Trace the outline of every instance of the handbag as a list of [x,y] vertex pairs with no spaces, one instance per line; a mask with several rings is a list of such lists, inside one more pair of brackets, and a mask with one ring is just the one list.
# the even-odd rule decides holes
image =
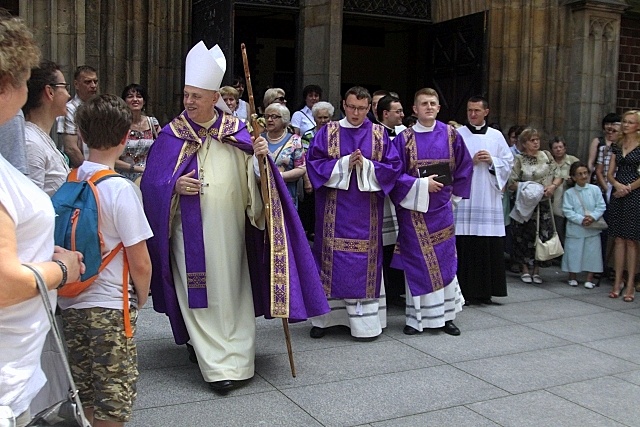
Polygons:
[[67,398],[41,411],[33,417],[26,427],[43,427],[48,426],[71,427],[91,427],[91,425],[85,417],[82,405],[68,363],[65,350],[60,331],[54,317],[54,313],[51,306],[46,286],[42,277],[39,272],[29,265],[22,264],[33,272],[36,280],[38,289],[42,298],[49,320],[53,334],[65,368],[65,372],[69,381],[69,392]]
[[[554,230],[553,236],[549,240],[542,242],[539,235],[540,210],[538,206],[537,211],[536,243],[535,248],[535,259],[539,261],[546,261],[560,256],[564,254],[564,251],[558,235],[554,218],[551,211],[551,218]],[[549,199],[550,209],[551,207],[551,202]]]
[[[587,228],[597,230],[604,230],[608,229],[608,225],[605,220],[603,216],[601,216],[598,220],[589,225]],[[575,192],[582,206],[584,213],[585,216],[590,214],[588,210],[586,209],[581,196],[577,190],[576,192]]]

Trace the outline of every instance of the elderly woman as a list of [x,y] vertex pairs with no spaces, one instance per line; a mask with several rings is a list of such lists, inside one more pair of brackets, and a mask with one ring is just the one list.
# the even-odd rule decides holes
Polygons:
[[515,261],[520,263],[522,272],[521,279],[524,283],[542,283],[542,279],[539,274],[539,262],[535,260],[535,253],[537,218],[539,212],[539,232],[541,241],[547,241],[552,237],[554,231],[550,200],[556,189],[562,184],[562,180],[557,173],[557,164],[547,152],[540,150],[540,134],[536,129],[527,128],[519,135],[519,141],[523,148],[522,153],[516,156],[510,179],[509,190],[518,192],[518,184],[524,182],[535,182],[542,185],[544,189],[543,195],[530,219],[521,223],[517,221],[512,222],[514,240],[513,245],[513,257]]
[[240,96],[238,90],[230,86],[221,87],[219,93],[225,103],[233,115],[240,118],[243,122],[245,119],[238,116],[239,96]]
[[26,117],[25,130],[25,138],[30,179],[51,197],[66,180],[69,173],[68,159],[58,149],[56,145],[49,135],[56,118],[66,114],[66,103],[69,98],[69,87],[58,65],[50,61],[42,61],[39,66],[31,70],[31,76],[27,82],[28,90],[27,102],[22,109]]
[[[315,199],[313,191],[313,187],[306,173],[305,173],[302,180],[304,193],[299,208],[299,212],[301,221],[310,241],[314,239],[315,217]],[[332,104],[324,101],[319,101],[313,105],[311,110],[315,123],[315,127],[302,135],[302,145],[306,153],[315,134],[325,125],[330,121],[334,114],[335,110]],[[300,191],[297,193],[300,195]]]
[[565,220],[563,210],[563,197],[564,193],[569,187],[569,183],[571,179],[570,172],[571,165],[579,160],[577,157],[566,154],[566,143],[562,137],[556,136],[549,143],[550,152],[556,164],[557,175],[562,178],[562,182],[555,190],[552,201],[553,213],[557,228],[558,233],[562,243],[564,243],[565,231]]
[[293,114],[291,124],[296,134],[303,135],[310,130],[315,129],[316,125],[312,110],[313,106],[318,102],[322,96],[322,90],[320,86],[316,85],[306,85],[303,90],[303,106]]
[[290,122],[290,114],[288,109],[283,105],[279,103],[275,103],[270,105],[266,108],[264,117],[266,122],[265,131],[262,135],[268,142],[268,148],[271,156],[281,173],[297,209],[297,181],[306,173],[305,156],[300,137],[288,131],[287,128]]
[[[79,280],[82,268],[81,254],[54,247],[54,212],[49,196],[0,156],[0,272],[0,406],[8,406],[17,417],[17,426],[25,426],[30,419],[29,406],[34,397],[46,382],[40,363],[41,352],[50,326],[33,274],[23,263],[28,263],[40,272],[49,290],[49,297],[54,305],[57,294],[56,290],[67,282]],[[39,61],[39,50],[33,37],[21,20],[0,13],[0,106],[0,125],[11,119],[24,104],[27,98],[27,82],[31,68],[36,67]],[[52,80],[52,84],[65,82]]]
[[160,128],[158,120],[154,117],[145,114],[146,106],[148,103],[148,97],[146,89],[142,86],[134,83],[127,86],[123,89],[121,97],[129,107],[132,113],[133,118],[125,149],[120,158],[115,165],[117,171],[124,176],[135,182],[140,178],[145,169],[148,152],[158,135]]
[[611,157],[608,172],[608,179],[613,187],[609,208],[609,236],[615,237],[615,278],[614,285],[609,297],[616,298],[620,295],[624,286],[623,273],[626,260],[627,278],[627,284],[623,300],[628,303],[634,301],[635,291],[634,285],[637,264],[638,246],[640,239],[640,223],[636,217],[640,206],[640,111],[632,110],[623,114],[621,125],[622,136],[611,149]]

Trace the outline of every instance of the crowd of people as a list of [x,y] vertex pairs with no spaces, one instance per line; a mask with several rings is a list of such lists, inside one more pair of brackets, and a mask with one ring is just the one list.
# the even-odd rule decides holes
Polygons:
[[[357,341],[375,340],[386,326],[387,303],[405,308],[404,334],[417,335],[430,328],[455,336],[461,333],[454,321],[465,305],[500,304],[494,298],[507,296],[506,272],[510,267],[524,283],[543,284],[541,269],[550,263],[536,256],[536,245],[558,237],[565,253],[557,260],[571,287],[583,278],[587,290],[597,286],[599,275],[613,274],[611,297],[634,302],[640,227],[634,216],[640,206],[640,112],[610,113],[602,121],[604,134],[592,141],[586,163],[567,153],[567,143],[561,136],[548,139],[534,126],[512,126],[505,135],[488,122],[489,103],[482,95],[467,99],[467,124],[448,124],[438,119],[440,100],[436,89],[421,88],[408,103],[390,90],[369,91],[358,85],[347,90],[339,107],[324,100],[321,86],[305,86],[300,107],[291,114],[284,89],[265,90],[258,120],[250,116],[242,77],[221,88],[227,65],[220,47],[197,43],[186,57],[183,111],[164,127],[148,111],[147,89],[133,82],[118,95],[100,94],[97,69],[80,65],[73,76],[74,96],[57,63],[43,59],[29,30],[20,19],[1,15],[0,30],[0,256],[0,405],[11,408],[18,426],[26,426],[34,412],[52,402],[54,392],[44,386],[56,364],[42,362],[49,325],[29,264],[44,278],[52,304],[59,307],[71,366],[88,421],[95,426],[123,426],[131,417],[138,375],[135,330],[139,311],[151,294],[154,309],[168,316],[176,344],[183,345],[212,390],[223,395],[255,376],[255,315],[311,321],[310,337],[320,339],[336,328],[346,327]],[[91,285],[76,296],[58,296],[56,291],[80,280],[85,271],[83,254],[54,244],[55,214],[51,199],[70,176],[82,181],[115,169],[120,177],[97,181],[102,252],[115,254]],[[59,134],[60,146],[50,137],[52,128]]]

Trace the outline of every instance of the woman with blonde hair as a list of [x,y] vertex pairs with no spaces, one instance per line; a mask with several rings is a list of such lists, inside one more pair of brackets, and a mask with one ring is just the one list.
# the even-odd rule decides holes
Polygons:
[[[52,305],[56,304],[57,290],[68,282],[78,281],[83,268],[80,254],[54,246],[54,229],[55,215],[49,196],[0,156],[0,253],[0,406],[8,406],[15,415],[17,427],[25,426],[30,419],[29,405],[46,382],[40,360],[46,336],[50,326],[43,302],[38,292],[33,272],[22,263],[27,263],[38,271],[44,279]],[[0,125],[14,117],[27,100],[27,81],[30,75],[30,70],[38,65],[40,58],[40,51],[32,35],[22,21],[0,11],[0,115]]]
[[630,110],[623,114],[621,125],[621,135],[616,144],[611,146],[611,157],[607,177],[613,188],[609,208],[609,236],[614,237],[615,263],[615,279],[613,288],[609,295],[610,298],[618,298],[624,287],[623,274],[625,263],[628,275],[626,289],[623,299],[626,302],[633,302],[635,294],[634,284],[637,264],[638,244],[640,240],[640,223],[637,218],[637,213],[640,209],[640,110]]

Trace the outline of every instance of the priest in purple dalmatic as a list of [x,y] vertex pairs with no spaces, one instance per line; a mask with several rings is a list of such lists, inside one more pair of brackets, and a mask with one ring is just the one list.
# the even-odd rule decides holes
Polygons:
[[318,338],[324,336],[328,328],[340,325],[349,327],[353,338],[368,340],[379,336],[386,325],[386,305],[382,296],[382,232],[384,197],[392,189],[400,170],[400,158],[381,125],[372,123],[366,116],[371,104],[371,96],[366,89],[356,86],[346,92],[343,103],[346,117],[340,121],[330,122],[318,131],[309,148],[307,162],[307,172],[316,193],[316,220],[313,252],[324,290],[332,310],[327,314],[312,319],[311,337]]
[[396,207],[399,231],[392,267],[404,270],[406,279],[406,319],[405,334],[412,335],[422,332],[424,328],[438,328],[449,335],[459,335],[460,331],[453,322],[457,313],[461,311],[464,301],[456,276],[457,264],[453,210],[455,202],[470,195],[473,162],[462,138],[452,127],[435,119],[440,108],[438,93],[434,89],[426,88],[415,93],[413,110],[419,120],[414,126],[400,133],[393,141],[400,153],[402,164],[402,172],[390,195]]
[[[265,210],[255,166],[259,157],[268,153],[267,142],[261,137],[252,142],[244,123],[229,113],[218,91],[227,64],[218,45],[209,50],[201,41],[187,55],[183,99],[185,110],[163,128],[150,150],[141,186],[146,214],[155,236],[148,244],[153,266],[151,286],[155,311],[168,314],[176,344],[188,344],[192,361],[197,362],[203,377],[215,392],[226,393],[254,375],[256,315],[302,320],[325,313],[329,310],[304,232],[283,180],[272,161],[268,161],[265,179],[270,209]],[[270,239],[264,240],[265,226]]]

